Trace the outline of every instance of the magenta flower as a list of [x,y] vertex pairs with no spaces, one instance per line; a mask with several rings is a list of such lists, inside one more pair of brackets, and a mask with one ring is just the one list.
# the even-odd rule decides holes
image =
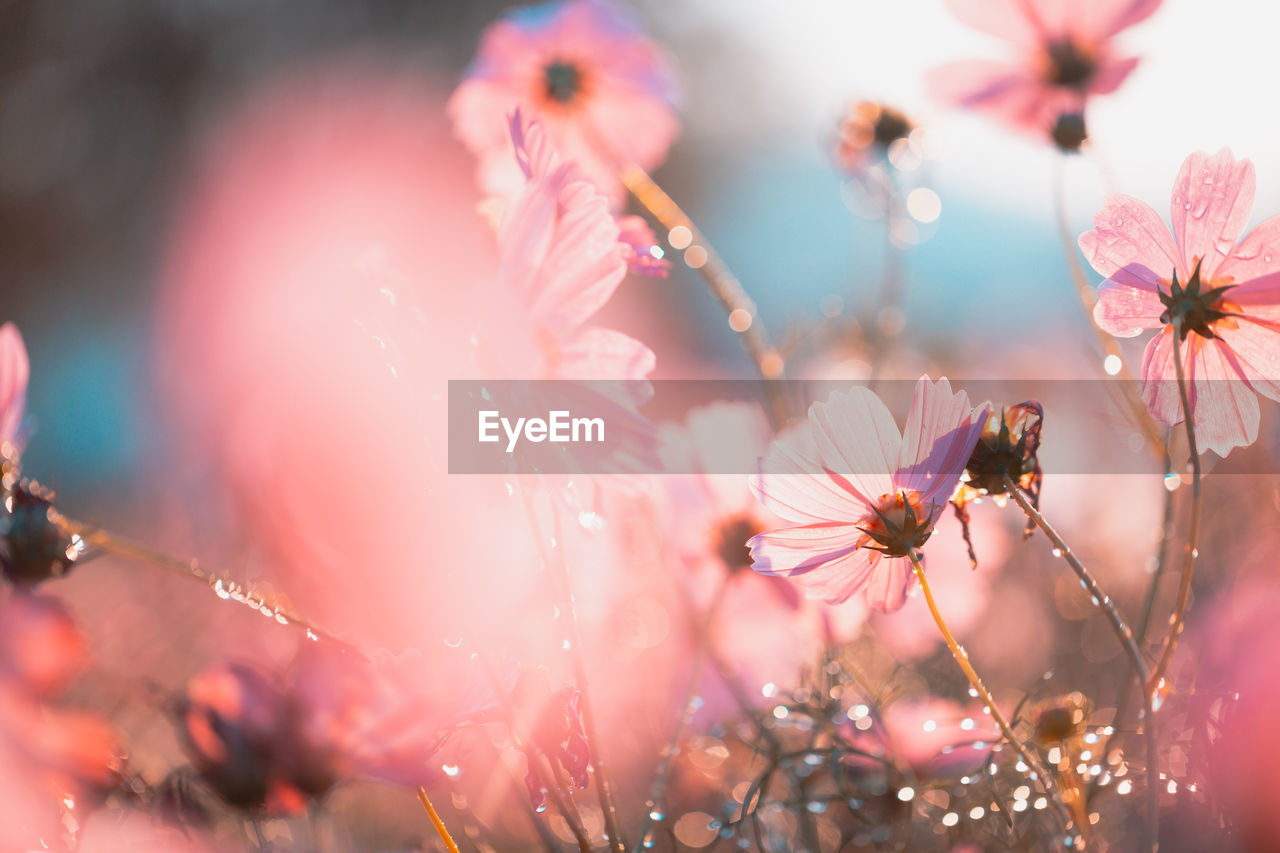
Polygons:
[[[1162,0],[947,0],[951,10],[963,23],[1015,45],[1020,55],[1016,61],[970,60],[950,63],[932,72],[929,81],[936,97],[949,105],[973,108],[1021,131],[1073,138],[1076,148],[1083,139],[1083,111],[1089,96],[1113,93],[1137,65],[1137,57],[1117,57],[1111,41],[1117,34],[1149,17],[1160,5]],[[1061,124],[1080,123],[1078,135]]]
[[913,575],[907,555],[925,544],[955,487],[989,414],[989,403],[973,409],[965,392],[953,393],[945,377],[934,384],[926,376],[919,379],[904,433],[900,433],[889,411],[876,395],[863,387],[832,395],[827,402],[814,404],[809,410],[807,434],[775,441],[751,487],[764,506],[797,526],[767,531],[749,540],[756,572],[789,577],[806,588],[808,596],[839,604],[864,588],[871,606],[888,613],[904,606]]
[[584,325],[609,299],[626,275],[630,250],[621,240],[621,233],[604,197],[589,183],[578,178],[574,164],[561,161],[539,122],[525,124],[518,111],[510,120],[510,133],[525,184],[506,207],[499,232],[499,287],[503,295],[514,292],[520,300],[519,310],[506,318],[513,327],[494,334],[506,344],[506,355],[515,376],[532,368],[540,378],[591,379],[643,379],[653,370],[654,355],[646,346],[617,331]]
[[0,450],[6,443],[15,451],[19,449],[20,428],[25,409],[26,390],[29,378],[29,363],[26,349],[21,335],[14,323],[5,323],[0,329]]
[[1172,237],[1154,209],[1140,200],[1113,193],[1094,219],[1095,229],[1081,235],[1078,245],[1095,270],[1108,277],[1101,286],[1093,318],[1102,329],[1118,337],[1133,337],[1153,328],[1162,330],[1148,343],[1143,360],[1143,396],[1156,419],[1172,427],[1184,419],[1173,358],[1173,320],[1181,321],[1180,354],[1184,367],[1198,444],[1224,457],[1233,447],[1250,445],[1258,437],[1259,409],[1255,392],[1280,401],[1280,256],[1280,216],[1269,219],[1240,240],[1251,213],[1255,189],[1254,169],[1248,160],[1236,161],[1226,148],[1211,157],[1202,151],[1192,154],[1184,162],[1174,186],[1171,205]]
[[569,0],[515,10],[485,30],[476,59],[447,105],[459,137],[480,159],[480,181],[487,194],[506,195],[520,180],[512,168],[505,117],[518,107],[545,124],[557,149],[580,166],[585,176],[611,198],[622,197],[619,168],[632,163],[648,170],[661,162],[679,129],[675,109],[679,91],[670,62],[660,50],[644,37],[638,25],[622,6],[606,0]]

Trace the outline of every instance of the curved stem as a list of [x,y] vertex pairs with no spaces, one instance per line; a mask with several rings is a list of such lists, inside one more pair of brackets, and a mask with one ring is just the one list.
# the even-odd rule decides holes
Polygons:
[[460,853],[459,849],[435,809],[424,787],[419,786],[417,793],[419,800],[431,821],[438,835],[449,853]]
[[1157,849],[1159,814],[1158,767],[1158,745],[1155,716],[1150,692],[1144,688],[1149,679],[1149,671],[1133,633],[1120,614],[1113,601],[1053,527],[1033,505],[1011,477],[1005,473],[1004,482],[1007,491],[1023,511],[1040,529],[1064,558],[1091,595],[1095,604],[1104,613],[1116,636],[1127,655],[1143,696],[1145,716],[1144,732],[1147,750],[1148,822],[1144,848]]
[[1120,383],[1122,393],[1134,423],[1142,433],[1146,444],[1158,458],[1163,458],[1166,449],[1164,438],[1141,397],[1137,385],[1129,371],[1116,339],[1102,330],[1094,321],[1093,314],[1096,298],[1079,257],[1079,251],[1073,239],[1066,205],[1064,159],[1060,157],[1055,180],[1056,215],[1061,246],[1079,300],[1086,319],[1105,355],[1116,359],[1120,366],[1116,376]]
[[714,296],[730,318],[731,326],[740,336],[744,346],[765,384],[775,422],[782,425],[790,415],[790,404],[780,383],[785,371],[785,358],[773,345],[758,315],[757,308],[738,279],[685,212],[644,170],[634,164],[623,167],[619,176],[629,192],[668,232],[681,227],[688,230],[691,242],[684,248],[686,263],[700,273]]
[[177,558],[137,542],[99,528],[58,515],[56,521],[64,530],[80,539],[85,545],[116,556],[143,563],[204,584],[209,587],[221,598],[242,604],[271,618],[278,623],[303,630],[310,640],[323,639],[354,650],[355,645],[325,629],[274,598],[250,586],[243,585],[201,567],[197,560]]
[[1181,318],[1175,317],[1172,324],[1173,348],[1176,375],[1193,473],[1191,506],[1187,541],[1178,592],[1170,622],[1170,632],[1146,686],[1147,693],[1155,693],[1161,688],[1164,674],[1175,650],[1179,636],[1183,628],[1191,590],[1191,585],[1197,553],[1201,505],[1201,490],[1202,474],[1189,395],[1182,358],[1181,333]]
[[938,608],[923,566],[917,553],[909,549],[908,555],[930,612],[950,652],[1003,735],[1026,765],[1033,780],[1038,779],[1064,826],[1069,826],[1072,819],[1059,797],[1052,779],[1044,770],[1040,762],[1016,735],[1000,711],[986,686],[969,661],[967,653],[955,639]]
[[643,845],[651,830],[654,812],[663,813],[665,790],[672,761],[678,750],[681,737],[691,721],[696,709],[694,702],[710,648],[714,621],[720,609],[733,576],[729,571],[722,578],[698,628],[697,645],[682,705],[682,712],[662,754],[661,760],[650,791],[650,803],[645,812],[637,845]]

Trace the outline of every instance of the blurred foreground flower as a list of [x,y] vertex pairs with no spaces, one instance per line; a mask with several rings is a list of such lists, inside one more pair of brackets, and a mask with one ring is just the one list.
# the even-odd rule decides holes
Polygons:
[[448,701],[427,693],[426,685],[388,656],[367,662],[354,652],[307,643],[284,678],[277,678],[249,665],[235,662],[214,665],[192,678],[176,708],[184,745],[202,779],[229,805],[255,812],[284,815],[302,812],[310,798],[324,797],[338,783],[359,778],[377,779],[413,788],[430,783],[440,773],[431,761],[456,726],[480,705],[475,689],[451,689]]
[[1016,62],[970,60],[951,63],[933,71],[928,78],[937,98],[950,105],[974,108],[1019,130],[1052,137],[1062,148],[1068,140],[1077,147],[1084,139],[1083,118],[1088,97],[1114,92],[1138,64],[1137,57],[1118,58],[1110,41],[1123,30],[1149,17],[1160,5],[1162,0],[947,0],[952,13],[963,22],[990,35],[1013,43],[1022,55]]
[[628,248],[605,200],[591,184],[577,178],[573,164],[561,160],[539,121],[526,122],[519,110],[510,118],[509,131],[525,184],[506,207],[499,233],[499,287],[501,295],[518,297],[522,310],[501,315],[511,328],[494,333],[492,340],[501,344],[507,375],[533,374],[541,378],[606,379],[644,379],[653,368],[654,354],[644,345],[617,331],[583,325],[608,301],[627,273]]
[[106,719],[93,712],[59,707],[52,703],[87,666],[87,643],[65,606],[58,599],[12,590],[0,603],[0,766],[5,776],[25,781],[20,800],[11,799],[6,789],[0,840],[5,849],[30,849],[41,839],[55,838],[60,827],[73,835],[78,824],[62,813],[95,808],[122,779],[125,751],[120,737]]
[[1118,337],[1134,337],[1149,329],[1161,330],[1146,346],[1143,363],[1143,396],[1154,417],[1171,427],[1182,422],[1183,415],[1174,362],[1174,323],[1179,325],[1178,353],[1184,365],[1193,422],[1201,446],[1225,457],[1233,447],[1250,445],[1257,439],[1260,416],[1256,393],[1280,401],[1280,225],[1280,217],[1270,218],[1240,240],[1252,211],[1255,189],[1254,169],[1250,160],[1236,160],[1226,148],[1212,156],[1200,151],[1187,157],[1175,182],[1171,202],[1172,237],[1154,209],[1134,197],[1113,193],[1094,219],[1095,229],[1079,236],[1080,248],[1095,270],[1108,277],[1101,285],[1093,318],[1102,329]]
[[647,170],[659,165],[679,129],[675,108],[680,95],[671,64],[664,54],[645,37],[627,9],[611,0],[566,0],[515,10],[486,30],[473,64],[447,106],[459,138],[480,157],[480,182],[486,193],[506,196],[521,179],[512,166],[505,117],[518,107],[545,124],[556,148],[582,169],[584,176],[614,201],[622,198],[619,167],[633,163]]
[[768,531],[749,540],[756,572],[791,577],[807,589],[808,594],[838,604],[865,587],[871,606],[888,613],[903,607],[913,574],[906,557],[930,538],[937,516],[950,497],[990,413],[987,403],[973,409],[965,392],[953,393],[945,377],[934,384],[926,377],[919,379],[904,433],[900,433],[887,408],[873,392],[860,387],[810,407],[808,437],[774,441],[761,474],[752,479],[752,489],[767,508],[799,526]]

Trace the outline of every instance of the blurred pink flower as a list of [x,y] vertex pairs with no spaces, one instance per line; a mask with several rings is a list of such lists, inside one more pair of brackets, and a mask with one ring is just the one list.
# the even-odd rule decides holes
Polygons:
[[965,24],[1013,44],[1021,56],[1014,62],[981,59],[953,62],[934,70],[928,79],[936,97],[949,105],[973,108],[1015,128],[1043,135],[1053,132],[1063,117],[1081,117],[1088,97],[1114,92],[1137,65],[1137,57],[1118,57],[1110,41],[1123,30],[1149,17],[1160,5],[1162,0],[947,0],[952,13]]
[[[87,663],[87,642],[64,605],[56,599],[14,591],[0,605],[0,776],[23,780],[29,812],[19,821],[1,820],[0,840],[10,843],[27,831],[37,835],[49,831],[35,828],[63,807],[92,810],[121,779],[125,751],[117,731],[97,713],[49,704],[83,671]],[[22,848],[35,845],[33,835]],[[6,810],[11,807],[6,791]]]
[[679,130],[675,107],[679,94],[673,70],[667,57],[645,37],[625,7],[609,0],[570,0],[517,9],[486,29],[475,60],[447,106],[459,138],[480,157],[480,182],[488,195],[507,195],[520,179],[512,168],[505,117],[519,106],[545,124],[558,150],[578,164],[586,178],[612,199],[622,198],[619,168],[632,163],[648,170],[660,163]]
[[814,448],[803,448],[804,441],[781,439],[774,442],[759,474],[751,479],[751,488],[766,507],[797,526],[768,531],[750,539],[754,570],[764,574],[791,577],[815,597],[839,604],[864,587],[871,607],[889,613],[904,606],[913,576],[907,553],[922,546],[932,534],[935,521],[949,500],[989,414],[989,404],[973,409],[965,392],[953,393],[945,377],[933,384],[926,375],[918,381],[904,433],[900,433],[884,403],[870,390],[858,387],[810,407],[808,425]]
[[14,323],[5,323],[0,329],[0,448],[7,443],[18,449],[21,423],[25,410],[26,391],[29,378],[29,364],[27,352],[21,335]]
[[1185,160],[1174,186],[1171,205],[1172,237],[1153,208],[1133,197],[1113,193],[1094,219],[1095,228],[1079,237],[1080,248],[1097,272],[1109,277],[1101,285],[1093,318],[1102,329],[1117,337],[1132,337],[1152,328],[1162,330],[1146,347],[1143,364],[1143,396],[1154,417],[1172,427],[1183,419],[1173,354],[1173,319],[1183,321],[1179,353],[1184,365],[1193,419],[1200,447],[1224,456],[1234,447],[1251,445],[1258,435],[1259,411],[1256,393],[1280,401],[1280,254],[1280,217],[1270,218],[1240,240],[1253,206],[1256,185],[1251,161],[1235,159],[1225,147],[1213,156],[1197,151]]
[[62,693],[85,669],[88,663],[87,641],[64,604],[56,598],[31,594],[15,590],[0,603],[0,677],[34,696],[49,697]]
[[574,165],[560,160],[540,122],[525,122],[519,110],[509,120],[516,161],[527,181],[507,205],[499,232],[498,298],[512,292],[519,298],[521,310],[500,315],[509,328],[494,331],[490,339],[501,342],[509,376],[533,371],[538,377],[584,379],[643,379],[654,368],[654,355],[646,346],[619,332],[583,324],[611,298],[627,271],[627,255],[618,225],[609,212],[607,202],[590,183],[577,178]]
[[866,615],[862,608],[848,606],[836,609],[802,599],[786,581],[749,572],[751,556],[747,543],[752,536],[780,525],[782,521],[753,497],[746,477],[729,473],[767,453],[772,432],[760,406],[744,402],[719,402],[690,411],[684,425],[663,430],[663,469],[674,473],[662,478],[669,504],[665,539],[679,560],[680,579],[697,609],[707,608],[721,583],[729,583],[714,626],[713,649],[753,691],[769,681],[784,688],[798,686],[805,667],[815,662],[824,646],[849,639],[861,627]]
[[178,708],[184,743],[199,773],[222,798],[234,806],[284,814],[298,813],[310,797],[322,797],[341,781],[358,778],[375,779],[412,787],[430,783],[440,772],[430,761],[459,722],[486,703],[492,704],[491,691],[479,689],[479,678],[468,684],[451,683],[446,695],[431,690],[437,681],[407,659],[379,652],[369,661],[352,650],[309,644],[303,646],[288,673],[282,679],[242,663],[214,665],[192,679]]

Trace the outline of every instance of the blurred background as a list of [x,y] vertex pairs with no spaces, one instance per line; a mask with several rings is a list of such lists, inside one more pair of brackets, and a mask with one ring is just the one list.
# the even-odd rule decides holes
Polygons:
[[[493,269],[491,238],[477,211],[471,157],[453,140],[442,106],[504,2],[157,0],[70,3],[0,0],[0,280],[6,319],[22,328],[33,362],[28,408],[35,424],[23,471],[57,490],[65,512],[223,567],[235,578],[275,585],[343,631],[396,651],[416,645],[455,646],[520,611],[526,579],[493,596],[531,545],[521,510],[504,503],[498,486],[447,480],[432,411],[444,380],[469,371],[461,355],[477,307],[466,292]],[[906,329],[886,374],[911,379],[924,370],[966,376],[1088,377],[1096,372],[1092,336],[1075,300],[1054,222],[1060,182],[1074,239],[1112,188],[1144,198],[1163,214],[1174,176],[1187,152],[1228,146],[1257,165],[1256,222],[1280,209],[1280,118],[1266,96],[1280,8],[1247,0],[1174,0],[1120,40],[1142,63],[1120,92],[1091,104],[1091,150],[1072,158],[973,116],[941,110],[925,96],[923,73],[952,58],[1008,56],[1012,48],[962,27],[937,0],[772,3],[765,0],[655,0],[630,4],[675,59],[685,88],[682,135],[657,173],[745,282],[775,338],[801,337],[824,318],[874,309],[887,257],[885,228],[831,161],[836,124],[854,100],[890,103],[927,129],[925,156],[901,169],[903,186],[928,190],[894,241],[903,258]],[[157,776],[178,757],[174,742],[135,701],[138,673],[172,688],[209,660],[249,653],[286,660],[293,638],[263,633],[260,616],[210,607],[208,593],[142,568],[106,561],[58,586],[92,636],[100,664],[77,689],[134,735],[142,772]],[[1105,661],[1116,653],[1071,581],[994,583],[973,606],[974,645],[1009,686],[1071,661]],[[750,377],[735,336],[694,272],[678,267],[668,279],[629,278],[601,317],[654,347],[659,378]],[[1153,562],[1163,490],[1157,465],[1149,477],[1049,479],[1045,508],[1068,530],[1091,532],[1083,548],[1121,601],[1136,606]],[[635,772],[623,789],[638,802],[679,693],[679,650],[662,645],[679,615],[657,578],[645,577],[632,608],[595,626],[665,673],[604,700],[622,708],[652,689],[638,739],[619,760]],[[1227,532],[1202,577],[1210,585],[1265,564],[1266,540],[1236,541]],[[1222,478],[1215,515],[1275,509],[1276,486],[1263,478]],[[798,369],[823,378],[865,376],[866,364],[839,349]],[[1264,405],[1261,446],[1232,455],[1226,474],[1271,456],[1276,418]],[[622,523],[625,544],[587,542],[588,554],[617,547],[639,562],[663,559],[636,551],[641,534]],[[989,507],[995,540],[1006,554],[1022,523]],[[1056,570],[1039,541],[1019,558],[1024,573]],[[331,334],[354,317],[376,355]],[[635,588],[600,582],[585,601],[635,597]],[[984,611],[1019,614],[981,636]],[[397,382],[369,387],[364,357]],[[1069,621],[1056,640],[1042,629],[1055,612]],[[351,293],[327,285],[350,274],[364,283]],[[1075,425],[1071,441],[1088,442],[1091,427]],[[416,809],[411,797],[393,804],[403,817]],[[519,645],[514,627],[497,644]]]

